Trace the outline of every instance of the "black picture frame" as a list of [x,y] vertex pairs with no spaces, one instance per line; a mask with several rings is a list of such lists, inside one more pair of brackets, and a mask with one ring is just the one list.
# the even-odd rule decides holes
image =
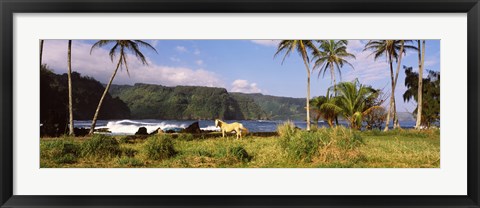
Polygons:
[[[63,0],[0,0],[1,19],[0,84],[0,112],[1,116],[0,135],[0,207],[141,207],[327,207],[370,207],[374,206],[389,207],[479,207],[479,132],[480,77],[479,70],[479,32],[480,6],[478,0],[424,0],[412,1],[390,0],[339,0],[335,1],[327,0],[231,0],[227,1],[215,0],[113,0],[75,0],[71,1]],[[12,148],[13,140],[13,107],[13,14],[18,13],[158,13],[197,13],[201,12],[224,13],[285,13],[406,13],[467,13],[468,37],[468,180],[468,194],[464,196],[319,196],[35,196],[13,195],[13,152]]]

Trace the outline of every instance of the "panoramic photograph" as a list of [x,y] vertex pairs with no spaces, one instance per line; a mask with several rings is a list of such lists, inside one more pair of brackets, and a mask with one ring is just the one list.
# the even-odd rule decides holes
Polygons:
[[40,75],[40,168],[440,168],[440,40],[373,40],[363,39],[339,40],[137,40],[39,39]]

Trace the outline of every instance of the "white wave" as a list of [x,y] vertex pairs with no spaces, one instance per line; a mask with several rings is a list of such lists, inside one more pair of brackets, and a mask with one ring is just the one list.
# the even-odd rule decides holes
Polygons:
[[199,129],[206,131],[220,131],[220,128],[215,126],[206,126],[208,127],[201,128]]
[[120,121],[109,121],[106,126],[102,126],[96,127],[96,129],[103,128],[109,128],[107,129],[113,133],[111,134],[135,134],[141,126],[146,128],[148,133],[151,133],[159,128],[163,130],[163,129],[174,128],[186,128],[186,124],[169,124],[165,122],[155,123],[147,123],[128,120],[122,120]]

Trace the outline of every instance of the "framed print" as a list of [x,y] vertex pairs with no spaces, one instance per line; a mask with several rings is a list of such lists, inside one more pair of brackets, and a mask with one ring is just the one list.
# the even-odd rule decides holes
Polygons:
[[38,207],[65,206],[98,207],[109,206],[132,207],[144,206],[155,207],[279,207],[434,206],[479,207],[478,140],[478,58],[479,6],[477,0],[459,2],[447,0],[406,2],[386,1],[269,1],[152,1],[136,2],[127,0],[79,2],[51,1],[2,1],[1,65],[1,199],[1,207]]

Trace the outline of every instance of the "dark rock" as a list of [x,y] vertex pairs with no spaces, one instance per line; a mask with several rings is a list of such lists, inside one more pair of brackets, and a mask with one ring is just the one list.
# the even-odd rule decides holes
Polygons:
[[74,132],[75,136],[82,137],[88,135],[89,131],[89,129],[83,128],[74,128]]
[[146,127],[140,127],[136,133],[134,134],[137,135],[149,135],[147,131]]
[[164,132],[161,128],[157,128],[156,130],[151,133],[150,134],[150,135],[163,134]]
[[201,130],[199,126],[199,122],[194,122],[185,129],[184,129],[180,132],[185,133],[201,133]]

